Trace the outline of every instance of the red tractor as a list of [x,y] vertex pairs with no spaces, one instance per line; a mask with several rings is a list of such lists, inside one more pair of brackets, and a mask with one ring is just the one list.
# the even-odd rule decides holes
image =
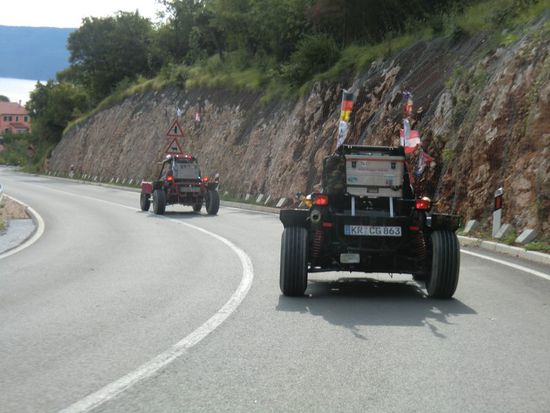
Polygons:
[[158,178],[154,182],[142,181],[141,185],[140,206],[142,211],[148,211],[152,200],[153,204],[153,212],[158,215],[164,214],[166,205],[177,204],[192,206],[195,212],[199,212],[205,204],[208,215],[216,215],[219,209],[219,198],[218,189],[219,181],[218,174],[212,181],[207,177],[202,177],[197,159],[190,155],[169,155],[163,162]]

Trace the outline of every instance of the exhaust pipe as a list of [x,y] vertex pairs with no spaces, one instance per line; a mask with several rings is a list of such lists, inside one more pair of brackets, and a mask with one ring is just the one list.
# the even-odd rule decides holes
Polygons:
[[318,210],[313,210],[310,215],[310,220],[312,224],[316,224],[320,223],[322,216],[321,212]]

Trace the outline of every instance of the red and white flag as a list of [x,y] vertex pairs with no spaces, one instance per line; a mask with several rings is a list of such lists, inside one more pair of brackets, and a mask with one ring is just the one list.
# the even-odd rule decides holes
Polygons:
[[405,147],[405,154],[413,153],[417,146],[421,144],[420,135],[418,131],[410,129],[410,124],[408,119],[403,119],[403,129],[400,130],[400,144]]

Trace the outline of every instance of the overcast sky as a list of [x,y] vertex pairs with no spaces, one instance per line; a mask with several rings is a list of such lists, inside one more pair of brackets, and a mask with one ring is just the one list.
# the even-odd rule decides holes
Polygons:
[[9,2],[9,6],[5,4],[0,10],[0,25],[11,26],[52,27],[75,28],[80,27],[82,19],[89,16],[102,17],[112,15],[118,11],[135,11],[137,8],[142,16],[156,20],[156,11],[162,8],[155,0],[18,0]]

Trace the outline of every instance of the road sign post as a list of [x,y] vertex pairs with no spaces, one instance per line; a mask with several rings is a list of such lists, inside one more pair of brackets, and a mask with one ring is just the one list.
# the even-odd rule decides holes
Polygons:
[[172,122],[172,123],[169,129],[166,134],[167,144],[164,150],[166,155],[178,155],[184,153],[183,149],[182,140],[184,136],[183,130],[177,118]]
[[501,226],[502,209],[503,199],[502,201],[503,195],[503,188],[501,187],[496,190],[494,194],[494,201],[493,220],[492,235],[494,238],[497,234]]

